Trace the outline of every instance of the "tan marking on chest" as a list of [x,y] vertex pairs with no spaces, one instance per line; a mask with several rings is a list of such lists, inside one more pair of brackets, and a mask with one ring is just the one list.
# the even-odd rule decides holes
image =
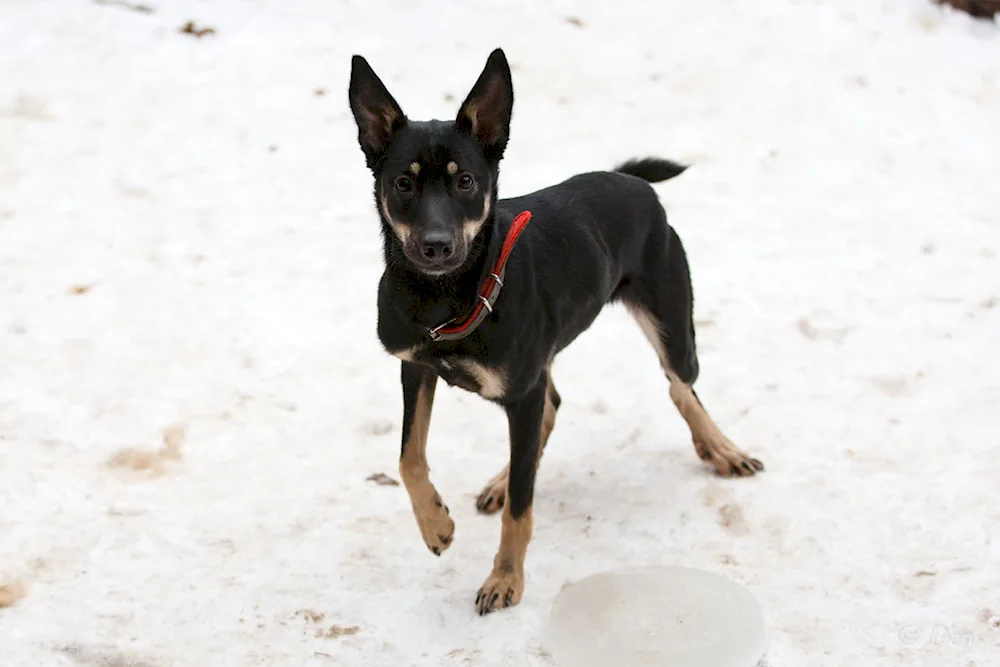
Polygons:
[[392,355],[404,361],[411,362],[415,361],[415,355],[419,347],[415,346],[413,347],[404,349],[393,352]]
[[475,379],[479,387],[478,394],[487,399],[500,399],[506,394],[506,378],[502,370],[489,368],[475,361],[468,359],[462,359],[455,364]]

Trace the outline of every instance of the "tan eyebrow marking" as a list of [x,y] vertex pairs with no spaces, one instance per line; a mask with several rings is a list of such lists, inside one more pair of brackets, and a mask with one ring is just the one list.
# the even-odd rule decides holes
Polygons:
[[419,174],[421,167],[418,162],[414,161],[409,166],[409,170],[415,177]]
[[452,161],[447,164],[447,172],[451,175],[455,175],[458,170],[458,166],[456,162]]

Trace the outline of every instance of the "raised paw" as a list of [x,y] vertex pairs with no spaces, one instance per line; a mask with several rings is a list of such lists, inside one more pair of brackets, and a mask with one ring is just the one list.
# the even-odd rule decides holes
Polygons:
[[488,482],[479,495],[476,502],[476,506],[478,511],[485,514],[493,514],[503,508],[505,502],[508,482],[508,467],[505,467],[500,473],[495,476]]
[[699,457],[714,466],[719,475],[725,477],[752,476],[765,470],[764,464],[738,448],[721,433],[717,433],[707,438],[694,438],[694,446]]
[[443,502],[439,496],[435,494],[430,501],[420,505],[414,504],[413,509],[422,536],[424,541],[432,553],[439,556],[449,547],[452,542],[455,529],[455,525],[448,508]]
[[476,607],[479,614],[484,615],[496,610],[513,606],[520,602],[524,588],[524,581],[523,574],[512,570],[504,571],[494,570],[486,580],[477,593],[476,602]]

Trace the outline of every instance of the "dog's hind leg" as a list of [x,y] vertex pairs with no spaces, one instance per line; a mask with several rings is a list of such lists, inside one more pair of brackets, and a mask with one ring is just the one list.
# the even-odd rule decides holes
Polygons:
[[701,459],[713,465],[719,474],[725,476],[750,476],[764,469],[763,463],[738,448],[726,437],[704,408],[692,386],[699,373],[693,321],[693,300],[688,262],[680,239],[671,228],[666,227],[663,252],[659,256],[666,259],[645,268],[641,276],[634,276],[620,293],[620,297],[655,349],[662,367],[670,382],[670,397],[690,428],[696,452]]
[[[479,495],[476,502],[477,509],[483,514],[492,514],[503,508],[506,497],[509,473],[509,465],[504,468],[488,482]],[[550,368],[547,372],[547,385],[541,435],[541,445],[539,449],[539,461],[554,427],[556,414],[561,403],[561,398],[552,381]]]

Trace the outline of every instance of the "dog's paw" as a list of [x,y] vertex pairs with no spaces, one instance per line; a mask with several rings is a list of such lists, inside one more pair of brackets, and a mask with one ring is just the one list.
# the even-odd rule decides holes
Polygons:
[[495,569],[486,580],[478,592],[475,605],[479,614],[484,615],[496,610],[513,606],[520,602],[524,589],[524,579],[523,574],[512,570],[506,571],[499,571]]
[[694,438],[694,445],[696,452],[701,459],[713,465],[720,476],[727,477],[752,476],[759,472],[763,472],[765,468],[762,462],[739,449],[723,435],[720,433],[709,438]]
[[507,467],[503,471],[488,482],[479,495],[476,501],[476,507],[479,512],[485,514],[493,514],[503,508],[505,502],[508,480]]
[[414,505],[413,509],[422,536],[424,541],[432,553],[439,556],[451,545],[455,529],[455,525],[448,508],[443,502],[439,496],[435,494],[431,501],[420,506]]

